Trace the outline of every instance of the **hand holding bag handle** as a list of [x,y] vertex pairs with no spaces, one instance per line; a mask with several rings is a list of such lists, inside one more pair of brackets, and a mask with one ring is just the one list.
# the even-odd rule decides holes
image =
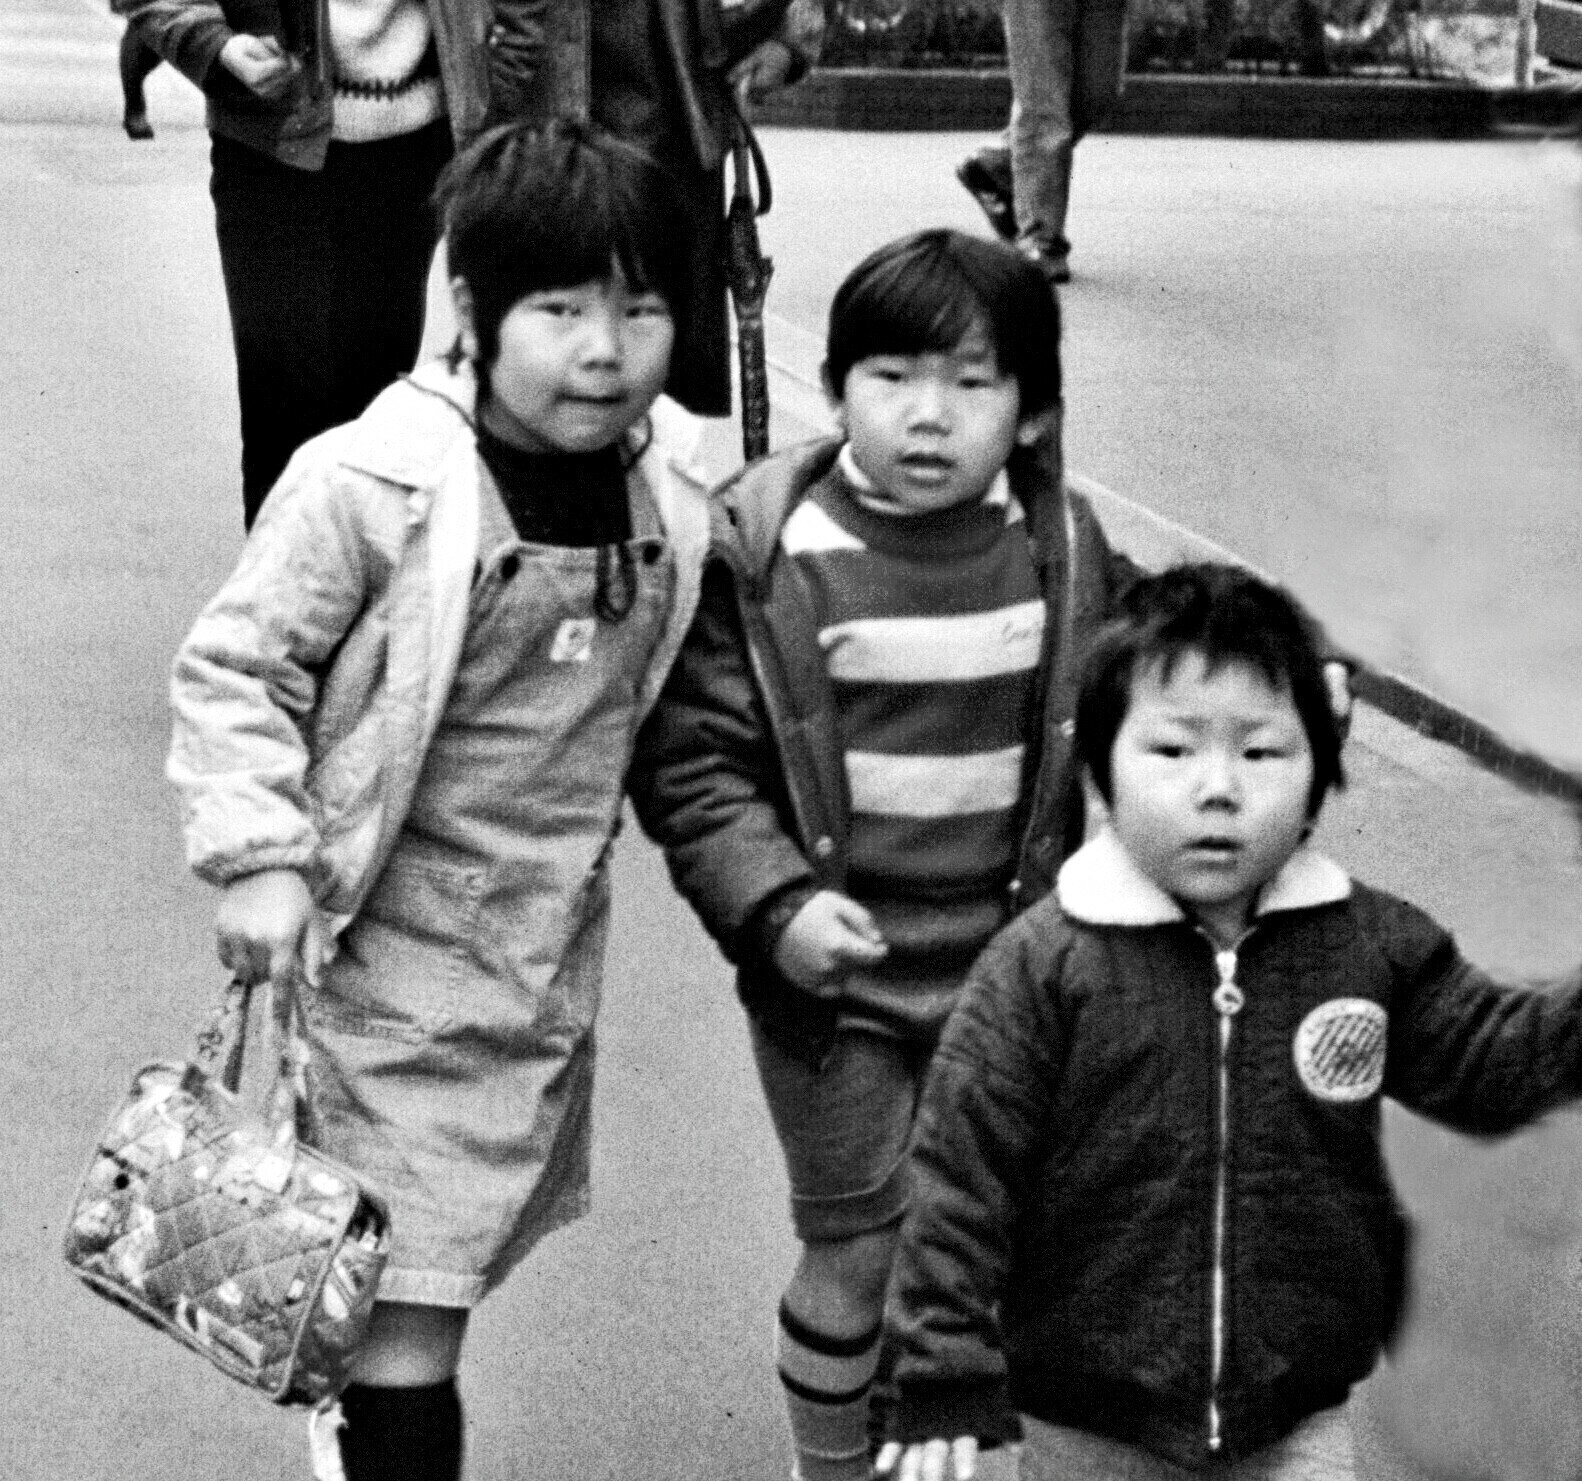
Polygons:
[[296,1000],[292,993],[283,1024],[271,993],[276,1062],[263,1117],[239,1095],[252,988],[234,979],[200,1035],[190,1060],[149,1064],[135,1076],[130,1094],[111,1116],[70,1214],[65,1244],[66,1261],[91,1288],[199,1353],[228,1375],[282,1403],[314,1404],[343,1387],[351,1357],[366,1330],[389,1245],[389,1214],[383,1200],[296,1136],[304,1100],[304,1069],[295,1047]]
[[[265,1123],[269,1126],[278,1146],[293,1142],[302,1133],[307,1097],[305,1062],[297,1034],[300,1012],[295,986],[280,992],[271,984],[265,984],[266,1022],[275,1059],[275,1070],[263,1109]],[[222,998],[197,1036],[194,1052],[187,1065],[187,1076],[215,1081],[229,1095],[240,1097],[242,1072],[248,1038],[253,995],[257,985],[233,975]],[[223,1048],[226,1052],[217,1077],[214,1072]]]

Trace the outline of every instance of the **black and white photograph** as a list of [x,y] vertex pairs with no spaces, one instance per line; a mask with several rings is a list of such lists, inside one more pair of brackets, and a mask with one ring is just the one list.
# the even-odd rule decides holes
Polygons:
[[10,1128],[0,1160],[0,1479],[49,1481],[1582,1481],[1582,0],[0,0],[0,305],[12,352],[0,381],[3,832],[0,1018]]

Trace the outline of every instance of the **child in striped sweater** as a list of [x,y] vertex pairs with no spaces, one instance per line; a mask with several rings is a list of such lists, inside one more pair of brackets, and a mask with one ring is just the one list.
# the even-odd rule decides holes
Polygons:
[[794,448],[748,468],[720,494],[700,613],[638,750],[631,789],[644,825],[665,846],[674,880],[738,970],[762,1083],[789,1169],[794,1227],[805,1248],[780,1308],[777,1353],[800,1481],[866,1481],[867,1395],[875,1368],[882,1297],[908,1189],[904,1160],[923,1074],[973,958],[1020,906],[1042,896],[1082,828],[1071,742],[1072,657],[1133,573],[1109,548],[1091,510],[1050,471],[1060,392],[1058,309],[1039,271],[1004,245],[936,229],[885,246],[853,270],[832,303],[825,377],[842,436]]

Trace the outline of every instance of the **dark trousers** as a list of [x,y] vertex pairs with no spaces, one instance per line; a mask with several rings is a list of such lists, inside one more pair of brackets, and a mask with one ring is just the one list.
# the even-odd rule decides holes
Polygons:
[[448,124],[442,119],[414,133],[369,143],[332,143],[322,171],[298,170],[223,136],[213,138],[211,192],[235,349],[241,415],[244,522],[250,529],[265,496],[298,446],[322,430],[357,417],[381,388],[412,368],[422,338],[428,274],[438,232],[430,201],[437,174],[452,152]]

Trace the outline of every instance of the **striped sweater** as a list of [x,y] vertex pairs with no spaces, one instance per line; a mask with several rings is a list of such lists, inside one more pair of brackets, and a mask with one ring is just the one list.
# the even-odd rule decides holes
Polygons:
[[1005,918],[1004,889],[1014,870],[1028,738],[1033,732],[1045,609],[1019,507],[1001,477],[983,502],[916,517],[880,512],[862,502],[860,475],[843,452],[840,464],[793,512],[781,535],[782,553],[801,567],[819,612],[819,639],[834,692],[851,803],[849,891],[873,912],[892,949],[883,966],[850,982],[847,993],[882,1024],[931,1032],[944,1020],[968,965]]

